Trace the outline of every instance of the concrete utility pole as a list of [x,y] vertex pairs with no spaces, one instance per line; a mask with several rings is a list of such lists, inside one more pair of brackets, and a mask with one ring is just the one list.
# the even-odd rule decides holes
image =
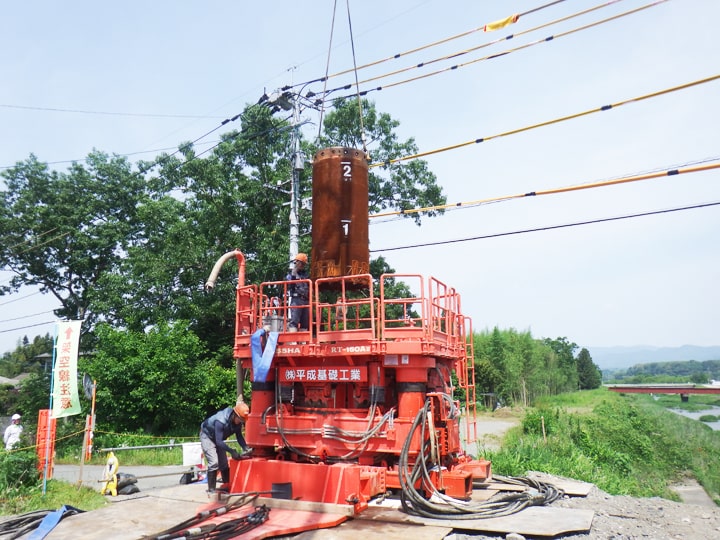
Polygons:
[[264,95],[258,103],[265,103],[274,112],[280,110],[293,111],[292,120],[292,141],[293,153],[291,157],[292,169],[290,192],[290,214],[289,219],[290,223],[289,236],[289,261],[291,262],[299,250],[299,220],[300,192],[299,185],[301,172],[304,168],[304,162],[300,147],[299,127],[300,123],[300,106],[298,96],[287,91],[276,90],[270,96]]
[[304,167],[304,161],[300,149],[299,124],[299,104],[297,99],[293,98],[291,102],[293,105],[293,129],[292,133],[293,143],[292,168],[291,193],[290,214],[289,249],[289,260],[291,261],[297,254],[299,250],[299,216],[300,194],[299,184],[300,182],[300,174]]

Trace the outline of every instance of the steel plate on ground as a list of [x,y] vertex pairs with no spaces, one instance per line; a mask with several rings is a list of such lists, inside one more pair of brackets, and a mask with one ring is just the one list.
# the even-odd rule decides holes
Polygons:
[[455,529],[495,533],[508,533],[513,532],[524,535],[553,537],[574,532],[586,532],[590,530],[594,514],[593,510],[545,507],[530,507],[508,516],[479,519],[432,519],[413,516],[396,509],[372,506],[355,518],[360,521],[370,521],[409,524],[420,524],[434,526],[446,526]]

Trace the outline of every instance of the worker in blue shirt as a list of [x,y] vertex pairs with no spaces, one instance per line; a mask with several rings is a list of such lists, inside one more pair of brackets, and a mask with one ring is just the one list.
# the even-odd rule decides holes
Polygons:
[[[288,285],[290,312],[287,331],[292,332],[296,332],[301,328],[306,331],[309,330],[309,284],[305,281],[300,281]],[[293,260],[293,265],[291,270],[286,277],[286,281],[307,280],[309,276],[307,271],[308,259],[306,253],[298,253]]]
[[236,406],[223,409],[204,420],[201,425],[200,434],[201,447],[207,462],[208,474],[208,492],[213,494],[216,490],[217,474],[219,469],[223,485],[220,489],[229,489],[230,475],[227,453],[234,459],[240,459],[240,453],[225,442],[227,438],[234,434],[238,443],[245,453],[250,451],[242,434],[242,429],[249,415],[249,406],[241,400],[237,400]]

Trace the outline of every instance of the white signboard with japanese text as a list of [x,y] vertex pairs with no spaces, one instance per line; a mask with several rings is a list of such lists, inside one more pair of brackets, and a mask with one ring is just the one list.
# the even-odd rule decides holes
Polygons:
[[77,367],[80,331],[82,320],[66,321],[57,323],[57,337],[55,347],[55,358],[53,374],[52,407],[52,418],[57,418],[79,414],[81,410],[78,392]]

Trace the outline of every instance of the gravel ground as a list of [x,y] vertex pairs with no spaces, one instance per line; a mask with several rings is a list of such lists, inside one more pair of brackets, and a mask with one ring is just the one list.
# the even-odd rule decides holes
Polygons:
[[[591,509],[596,513],[589,534],[566,535],[564,539],[581,540],[672,540],[682,539],[689,540],[708,540],[720,538],[720,508],[708,497],[697,483],[689,482],[685,488],[694,493],[699,504],[680,503],[656,497],[650,498],[635,498],[627,496],[612,496],[594,486],[587,497],[566,497],[553,503],[553,506],[569,508]],[[533,477],[552,483],[554,476],[533,473]]]
[[681,539],[694,540],[708,540],[720,538],[720,507],[710,507],[691,504],[678,503],[660,498],[635,498],[624,496],[611,496],[595,487],[586,498],[570,498],[555,502],[552,506],[593,509],[595,514],[589,534],[570,535],[563,538],[569,539],[606,540],[628,540],[632,539],[661,540]]
[[[583,534],[571,534],[560,537],[564,540],[710,540],[720,539],[720,507],[716,506],[709,497],[701,504],[693,504],[679,503],[660,498],[636,498],[625,496],[612,496],[594,486],[586,497],[565,497],[554,502],[550,507],[588,509],[595,512],[590,532]],[[513,533],[505,535],[492,535],[453,533],[443,540],[522,540],[536,537],[527,537]],[[551,483],[558,478],[540,473],[532,473],[532,477]],[[696,488],[690,483],[689,488]]]

